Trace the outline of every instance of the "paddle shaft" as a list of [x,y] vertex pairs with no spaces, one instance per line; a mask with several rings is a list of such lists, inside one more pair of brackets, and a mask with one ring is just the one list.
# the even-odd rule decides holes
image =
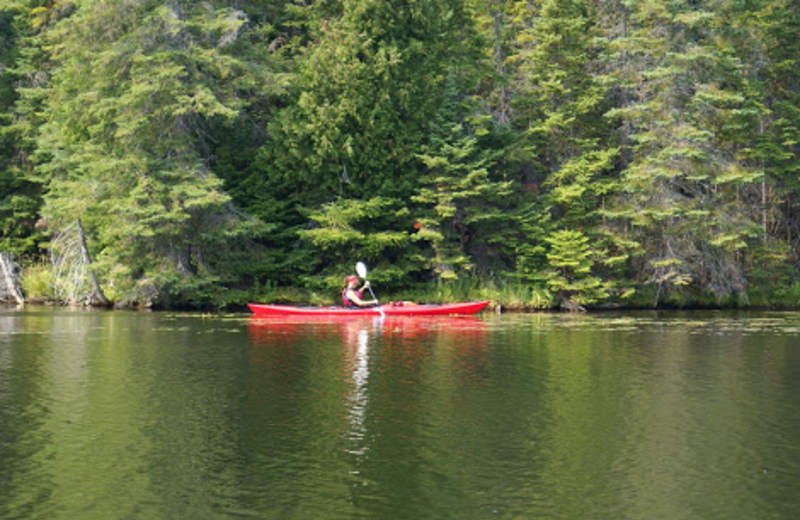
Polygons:
[[[358,262],[356,265],[356,272],[364,279],[365,283],[369,283],[367,279],[367,270],[366,265],[362,262]],[[371,286],[367,286],[378,310],[382,317],[386,315],[385,314],[381,307],[379,302]]]
[[378,304],[378,300],[373,291],[371,287],[372,286],[368,287],[370,293],[374,301]]

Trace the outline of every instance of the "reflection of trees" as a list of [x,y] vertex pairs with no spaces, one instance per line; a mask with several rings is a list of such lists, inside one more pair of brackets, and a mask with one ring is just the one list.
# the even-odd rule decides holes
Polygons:
[[367,456],[360,459],[358,468],[360,480],[366,486],[353,486],[353,502],[363,507],[371,517],[385,516],[387,511],[397,512],[398,518],[433,518],[446,517],[454,511],[469,511],[475,496],[463,492],[463,485],[471,479],[470,465],[475,463],[464,426],[472,420],[450,422],[452,404],[461,400],[458,394],[474,376],[468,375],[485,370],[485,330],[481,321],[407,319],[386,320],[379,332],[371,328],[369,375],[369,412],[366,422],[366,440],[369,451]]
[[538,518],[782,518],[795,505],[797,463],[790,458],[800,421],[795,402],[800,355],[792,333],[725,331],[724,322],[689,325],[657,320],[605,328],[601,318],[551,316],[494,328],[482,322],[416,319],[251,325],[248,336],[214,333],[215,319],[195,320],[159,314],[45,312],[0,317],[0,330],[26,330],[25,334],[0,335],[0,517],[41,517],[57,506],[65,518],[185,517],[342,518]]
[[[346,485],[347,507],[340,503],[337,512],[344,517],[354,514],[385,516],[388,511],[396,511],[399,518],[425,517],[453,506],[453,502],[442,502],[442,484],[449,490],[448,480],[459,481],[463,474],[443,478],[432,462],[442,462],[431,449],[444,410],[433,411],[430,406],[445,390],[452,371],[438,375],[438,360],[450,357],[442,351],[460,350],[456,362],[462,383],[468,386],[471,372],[486,370],[486,353],[475,340],[486,337],[481,321],[407,318],[376,319],[360,319],[293,322],[268,321],[266,326],[251,324],[251,359],[259,364],[252,376],[258,379],[260,403],[274,402],[281,393],[288,394],[294,417],[284,427],[294,435],[297,428],[316,436],[275,446],[272,455],[275,459],[313,457],[326,471],[306,472],[303,478],[288,477],[297,490],[312,485],[329,493]],[[297,515],[315,506],[324,507],[331,495],[310,494],[300,507],[291,511]],[[305,390],[314,396],[306,400],[303,396]],[[341,432],[335,439],[331,437],[332,430]],[[276,485],[284,490],[285,479]],[[278,429],[269,435],[281,435]],[[482,360],[473,364],[471,357]]]
[[732,334],[720,334],[716,328],[725,324],[723,319],[709,327],[692,326],[663,333],[646,335],[646,357],[641,358],[639,368],[644,374],[630,392],[624,459],[628,472],[617,475],[619,485],[629,492],[620,498],[620,503],[632,519],[656,510],[660,518],[764,518],[770,516],[766,511],[775,505],[764,502],[754,490],[754,481],[764,480],[762,472],[774,455],[769,437],[775,431],[763,425],[777,419],[775,415],[784,399],[776,381],[772,354],[760,348],[742,330]]
[[42,460],[52,437],[45,428],[48,418],[48,409],[42,404],[47,402],[47,381],[44,376],[48,353],[42,346],[42,334],[47,330],[47,323],[34,317],[20,312],[0,317],[0,331],[15,333],[10,335],[0,335],[0,518],[21,511],[34,511],[37,501],[48,495],[53,486],[53,480],[41,464],[32,464],[35,459]]
[[[24,447],[24,451],[2,458],[4,467],[11,466],[12,478],[4,481],[19,484],[17,489],[4,489],[3,496],[15,500],[9,507],[35,517],[57,509],[63,517],[88,518],[86,510],[92,508],[98,516],[107,513],[106,518],[121,517],[137,508],[144,513],[140,503],[149,495],[139,456],[147,444],[142,437],[142,414],[136,412],[142,395],[127,383],[126,373],[130,369],[128,344],[138,345],[139,336],[129,343],[114,329],[115,317],[112,313],[63,312],[35,312],[23,314],[18,330],[25,331],[12,347],[15,388],[29,388],[30,394],[14,396],[10,401],[25,404],[19,411],[19,437],[15,446]],[[0,398],[5,407],[8,401]],[[4,421],[3,430],[9,425]]]
[[[24,333],[12,337],[10,346],[0,344],[0,352],[11,357],[0,361],[0,413],[3,417],[0,438],[12,444],[0,443],[0,482],[4,482],[0,500],[0,515],[13,510],[11,517],[104,519],[129,518],[210,518],[215,495],[232,488],[227,464],[218,461],[229,460],[228,399],[239,379],[228,374],[230,354],[209,347],[224,338],[207,333],[204,326],[190,319],[181,323],[163,315],[96,312],[48,311],[26,313],[15,327]],[[6,393],[2,382],[13,381],[11,393]],[[214,359],[214,353],[222,353],[221,359]],[[4,420],[7,412],[14,420]]]
[[774,415],[775,403],[785,400],[776,381],[772,356],[759,349],[743,334],[721,335],[712,327],[675,327],[666,322],[633,334],[610,330],[557,328],[549,332],[544,347],[548,360],[545,420],[540,431],[531,434],[541,438],[541,464],[535,474],[540,483],[528,486],[531,494],[547,497],[544,507],[556,507],[564,518],[600,517],[615,511],[616,518],[761,518],[768,504],[754,499],[753,478],[766,464],[762,450],[770,445],[762,425],[765,418]]
[[557,505],[562,518],[593,518],[608,513],[609,502],[616,500],[617,484],[610,478],[624,449],[621,445],[625,424],[626,369],[631,351],[622,337],[616,337],[600,332],[573,330],[568,328],[551,330],[542,341],[542,353],[546,358],[547,369],[544,375],[544,389],[540,437],[539,482],[535,489],[552,505]]

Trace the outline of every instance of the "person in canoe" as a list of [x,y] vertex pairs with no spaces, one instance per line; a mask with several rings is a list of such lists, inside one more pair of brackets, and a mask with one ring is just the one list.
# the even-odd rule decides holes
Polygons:
[[346,307],[367,307],[374,306],[379,304],[377,300],[363,300],[362,293],[363,289],[369,289],[369,283],[367,280],[360,289],[357,288],[359,283],[359,278],[354,275],[349,275],[344,280],[345,287],[342,292],[342,298],[343,302]]

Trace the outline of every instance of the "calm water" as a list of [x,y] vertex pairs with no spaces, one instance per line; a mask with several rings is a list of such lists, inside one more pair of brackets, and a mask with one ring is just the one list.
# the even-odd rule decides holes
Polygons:
[[299,322],[251,320],[248,315],[210,316],[183,314],[0,309],[0,519],[99,519],[526,519],[737,520],[800,518],[800,313],[750,314],[509,315],[462,319],[405,319]]

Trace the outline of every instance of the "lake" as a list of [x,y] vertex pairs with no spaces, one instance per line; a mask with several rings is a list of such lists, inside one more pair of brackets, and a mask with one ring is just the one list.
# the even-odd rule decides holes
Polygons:
[[217,315],[157,312],[95,311],[25,307],[0,309],[0,520],[11,519],[179,519],[466,519],[797,520],[800,512],[800,313],[720,313],[514,314],[442,319],[260,320],[245,314]]

